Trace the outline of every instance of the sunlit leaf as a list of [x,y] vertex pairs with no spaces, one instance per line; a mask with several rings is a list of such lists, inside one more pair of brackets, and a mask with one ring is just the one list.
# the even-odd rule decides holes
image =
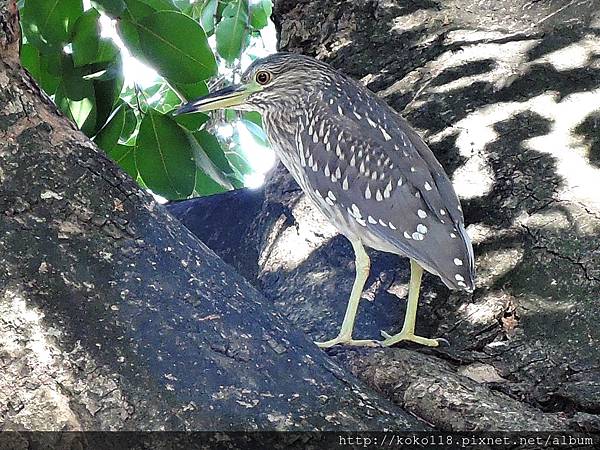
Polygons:
[[26,0],[25,5],[32,20],[43,37],[49,42],[53,44],[66,43],[70,34],[71,29],[80,15],[83,13],[83,7],[82,0]]
[[55,96],[55,102],[76,124],[86,135],[90,136],[94,133],[96,124],[96,94],[94,88],[93,83],[78,77],[74,74],[65,74],[58,87]]
[[213,33],[217,9],[218,0],[206,0],[202,3],[197,3],[201,5],[201,10],[199,16],[200,22],[203,28],[207,34]]
[[228,178],[219,167],[216,166],[206,152],[203,145],[204,141],[198,139],[193,133],[188,135],[196,165],[198,169],[202,170],[202,172],[210,176],[215,181],[225,188],[231,190],[233,186]]
[[167,11],[160,11],[144,18],[135,25],[139,35],[141,48],[145,57],[158,72],[169,80],[178,83],[195,83],[208,78],[216,73],[216,63],[205,34],[200,25],[189,17],[177,12]]
[[172,119],[154,110],[149,110],[142,120],[136,144],[136,162],[137,170],[147,186],[153,191],[169,199],[187,198],[194,190],[196,168],[189,139],[185,131]]
[[215,34],[218,53],[226,60],[230,62],[240,57],[241,53],[248,31],[248,22],[247,3],[243,0],[239,0],[227,6],[223,12],[223,16],[216,28]]
[[99,10],[104,12],[108,15],[112,17],[118,17],[124,12],[126,8],[126,3],[122,0],[92,0],[92,4]]
[[199,131],[192,134],[200,144],[207,155],[214,164],[224,173],[228,175],[233,173],[233,169],[228,160],[219,142],[215,136],[205,131]]
[[261,29],[267,26],[268,20],[272,13],[272,0],[262,0],[257,3],[253,3],[250,7],[250,23],[253,28],[257,29]]

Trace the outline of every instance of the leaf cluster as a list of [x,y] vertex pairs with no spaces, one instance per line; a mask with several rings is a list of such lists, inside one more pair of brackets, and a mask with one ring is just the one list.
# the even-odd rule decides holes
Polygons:
[[[223,148],[216,136],[205,130],[209,117],[201,113],[174,117],[172,113],[181,103],[208,93],[207,80],[217,76],[221,63],[235,64],[249,44],[250,37],[266,26],[271,12],[271,0],[248,1],[242,0],[92,0],[86,9],[82,0],[24,0],[20,2],[21,24],[24,37],[21,50],[22,64],[53,99],[59,108],[76,123],[78,127],[135,179],[143,186],[168,199],[179,199],[197,195],[206,195],[243,186],[243,176],[252,170],[239,151]],[[118,35],[131,55],[156,70],[159,76],[152,86],[125,85],[123,69],[123,51],[112,38],[103,36],[102,21],[115,24]],[[215,51],[209,43],[214,34]],[[252,115],[248,118],[260,123],[260,119]]]

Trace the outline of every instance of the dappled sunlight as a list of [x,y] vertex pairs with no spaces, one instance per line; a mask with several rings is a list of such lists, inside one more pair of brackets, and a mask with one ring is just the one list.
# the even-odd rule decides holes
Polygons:
[[259,265],[262,275],[266,272],[291,271],[297,268],[305,262],[313,252],[322,246],[333,237],[338,234],[336,229],[326,219],[309,201],[305,195],[295,204],[291,213],[295,217],[297,226],[286,226],[286,219],[283,215],[272,227],[266,244],[262,253],[259,258]]

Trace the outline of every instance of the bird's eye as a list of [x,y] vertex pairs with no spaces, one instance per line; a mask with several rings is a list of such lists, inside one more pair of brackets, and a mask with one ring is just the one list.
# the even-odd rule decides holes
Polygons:
[[271,81],[272,77],[271,73],[266,71],[258,71],[255,77],[257,82],[261,85],[265,85],[269,83]]

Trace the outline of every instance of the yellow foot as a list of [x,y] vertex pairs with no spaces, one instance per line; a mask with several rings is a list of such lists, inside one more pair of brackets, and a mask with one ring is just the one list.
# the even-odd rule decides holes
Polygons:
[[350,337],[343,337],[339,336],[335,338],[324,342],[315,342],[316,345],[321,348],[328,348],[332,347],[336,345],[357,346],[370,347],[381,347],[382,343],[380,341],[372,340],[355,340]]
[[380,344],[383,346],[388,347],[402,341],[408,341],[427,346],[432,347],[437,347],[441,345],[450,346],[449,342],[445,339],[441,338],[435,339],[430,339],[418,336],[411,333],[401,332],[392,336],[385,332],[381,330],[381,335],[386,339]]

